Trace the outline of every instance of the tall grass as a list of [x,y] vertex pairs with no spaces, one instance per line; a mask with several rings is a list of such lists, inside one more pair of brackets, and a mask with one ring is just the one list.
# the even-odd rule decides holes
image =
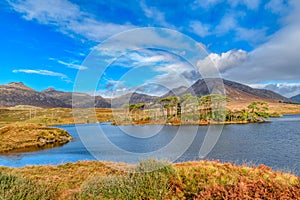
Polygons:
[[73,200],[116,199],[120,200],[143,199],[235,199],[300,199],[300,178],[296,176],[272,171],[269,167],[262,165],[249,167],[245,166],[237,166],[233,164],[207,161],[192,162],[172,164],[154,160],[148,160],[140,162],[136,167],[120,164],[119,166],[124,167],[124,171],[119,171],[111,168],[100,162],[83,162],[50,167],[49,166],[29,167],[15,169],[9,168],[0,168],[0,200],[15,200],[28,199],[32,200],[43,199]]
[[175,169],[169,164],[163,162],[152,160],[147,160],[139,163],[134,170],[124,175],[117,175],[101,176],[95,177],[87,181],[82,187],[82,192],[79,199],[121,199],[125,200],[140,199],[163,199],[171,192],[170,187],[170,180],[175,174]]
[[44,186],[32,183],[30,180],[24,178],[20,178],[16,176],[6,173],[0,171],[0,199],[3,200],[49,200],[54,198],[53,193],[54,195],[55,189],[53,188],[49,189]]

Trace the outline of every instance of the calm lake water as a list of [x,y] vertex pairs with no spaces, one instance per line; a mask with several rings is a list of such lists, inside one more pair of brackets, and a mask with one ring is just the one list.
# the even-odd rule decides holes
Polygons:
[[[173,126],[150,125],[146,126],[112,126],[109,124],[91,124],[87,125],[77,125],[79,133],[74,125],[64,126],[58,126],[68,131],[75,138],[71,142],[63,146],[36,152],[14,153],[0,156],[0,166],[20,167],[28,165],[54,165],[83,160],[101,160],[120,161],[130,163],[135,163],[139,159],[144,159],[148,157],[157,157],[161,159],[176,161],[177,162],[195,160],[199,160],[199,151],[208,128],[207,126],[181,126],[181,128]],[[300,115],[287,115],[283,117],[271,119],[269,123],[232,125],[224,125],[222,134],[211,152],[207,155],[205,159],[215,159],[223,161],[229,161],[238,164],[248,163],[253,164],[264,164],[270,166],[276,170],[281,170],[291,172],[300,176]],[[171,148],[167,148],[177,137],[183,144],[189,144],[187,150],[184,145],[176,144]],[[104,133],[99,135],[99,129]],[[88,147],[88,151],[84,144]]]

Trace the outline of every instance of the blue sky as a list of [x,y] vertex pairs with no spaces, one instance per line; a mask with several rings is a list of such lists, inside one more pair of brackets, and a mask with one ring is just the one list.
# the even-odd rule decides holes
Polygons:
[[[260,88],[268,88],[287,96],[292,96],[300,93],[300,59],[298,55],[300,51],[300,4],[298,0],[234,0],[146,1],[137,1],[133,0],[125,1],[113,0],[109,1],[59,0],[46,1],[42,0],[5,0],[0,2],[0,15],[1,27],[0,32],[1,52],[0,57],[1,75],[0,84],[4,84],[14,81],[20,81],[37,90],[42,90],[53,87],[59,90],[72,91],[74,87],[78,73],[85,73],[92,77],[94,73],[88,73],[92,67],[89,61],[91,52],[97,51],[97,45],[116,34],[123,36],[124,32],[135,28],[150,27],[168,28],[191,38],[207,50],[206,56],[201,52],[201,58],[195,64],[205,68],[208,60],[212,61],[222,77]],[[93,89],[97,89],[96,93],[105,96],[109,96],[116,91],[128,92],[133,91],[147,92],[154,94],[162,94],[166,88],[176,87],[183,83],[187,86],[193,83],[199,76],[185,60],[183,51],[175,55],[165,50],[147,48],[140,50],[130,51],[114,60],[105,70],[94,88],[84,84],[79,88],[83,91],[93,93]],[[144,39],[138,33],[134,36],[136,41]],[[112,59],[113,57],[106,57],[102,55],[102,59]]]

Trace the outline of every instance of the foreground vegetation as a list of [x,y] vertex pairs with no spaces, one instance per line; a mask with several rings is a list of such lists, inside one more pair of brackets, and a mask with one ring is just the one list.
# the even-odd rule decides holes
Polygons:
[[[227,163],[223,164],[215,161],[207,161],[191,162],[176,164],[170,164],[152,160],[142,161],[137,166],[129,166],[121,163],[89,162],[84,162],[72,163],[56,166],[36,166],[20,168],[6,168],[2,167],[0,170],[0,198],[9,200],[12,199],[300,199],[300,178],[293,175],[273,171],[268,167],[261,165],[256,167],[238,166]],[[123,171],[117,170],[117,167],[124,169]],[[150,171],[154,168],[159,170]]]

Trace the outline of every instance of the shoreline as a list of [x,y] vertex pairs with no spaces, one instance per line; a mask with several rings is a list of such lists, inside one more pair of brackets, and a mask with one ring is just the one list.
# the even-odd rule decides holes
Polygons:
[[178,120],[174,120],[174,121],[165,122],[157,121],[143,121],[125,122],[112,122],[111,126],[112,125],[116,126],[123,125],[121,126],[132,125],[164,125],[179,126],[192,125],[199,126],[218,125],[223,125],[240,124],[259,123],[267,123],[270,121],[266,120],[267,121],[262,120],[253,122],[249,121],[227,121],[223,122],[211,121],[198,121],[182,122]]

